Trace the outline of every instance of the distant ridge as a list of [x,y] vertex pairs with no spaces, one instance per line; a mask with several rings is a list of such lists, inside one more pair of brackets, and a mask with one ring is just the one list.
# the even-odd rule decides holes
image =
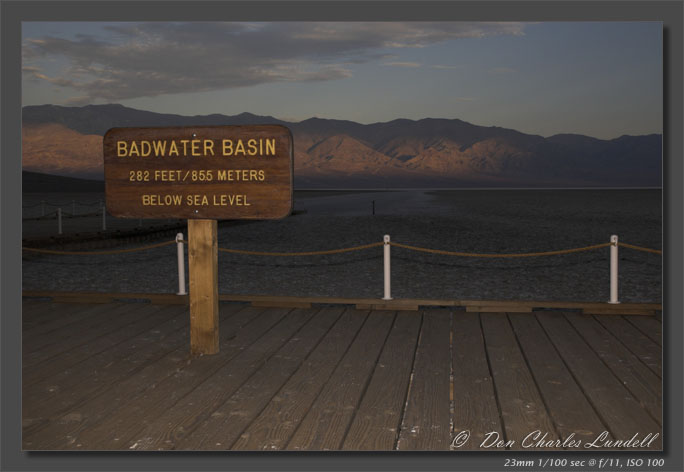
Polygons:
[[265,119],[269,123],[290,124],[269,116],[262,117],[248,113],[243,113],[233,116],[227,116],[218,114],[189,116],[170,114],[164,114],[128,108],[118,104],[90,105],[82,107],[68,107],[53,105],[27,106],[23,108],[22,124],[41,124],[54,123],[61,124],[84,135],[104,135],[108,129],[116,127],[173,126],[212,126],[233,124],[242,125],[262,123]]
[[533,187],[660,187],[662,182],[662,135],[627,136],[606,140],[575,134],[558,134],[547,138],[506,128],[479,126],[457,119],[426,118],[419,120],[400,119],[367,125],[345,120],[311,118],[298,122],[288,122],[269,116],[260,116],[249,113],[186,116],[156,113],[110,104],[79,107],[65,107],[52,105],[28,106],[23,108],[23,165],[26,170],[63,175],[97,177],[102,174],[101,136],[112,127],[197,126],[267,124],[283,124],[293,131],[295,151],[295,184],[301,187]]

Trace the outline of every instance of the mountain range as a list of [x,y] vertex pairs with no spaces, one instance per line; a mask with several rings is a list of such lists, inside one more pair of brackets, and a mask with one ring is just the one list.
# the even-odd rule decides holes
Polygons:
[[646,187],[660,187],[662,179],[662,138],[660,134],[624,136],[609,141],[576,134],[560,134],[549,137],[527,134],[508,128],[479,126],[457,119],[398,119],[384,123],[362,124],[351,121],[313,118],[298,122],[288,122],[269,116],[259,116],[247,113],[230,116],[217,114],[197,116],[187,116],[149,112],[112,104],[71,107],[48,105],[24,107],[22,115],[22,160],[24,170],[77,177],[102,179],[102,136],[112,127],[282,124],[291,129],[294,139],[294,173],[296,187]]

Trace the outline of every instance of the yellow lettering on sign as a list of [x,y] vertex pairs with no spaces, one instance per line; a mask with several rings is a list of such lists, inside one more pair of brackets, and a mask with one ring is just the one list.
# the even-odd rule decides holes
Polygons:
[[135,141],[133,141],[130,143],[130,147],[128,155],[131,156],[136,155],[134,156],[138,156],[140,155],[139,152],[138,147]]
[[164,156],[166,147],[166,141],[155,140],[153,143],[154,150],[155,156]]
[[249,140],[248,141],[248,154],[251,156],[253,156],[257,154],[257,150],[256,141],[255,139],[251,139]]
[[[118,157],[134,156],[145,157],[153,156],[158,157],[187,156],[199,157],[216,155],[214,147],[214,140],[208,139],[198,139],[188,140],[165,140],[116,141],[116,152]],[[252,138],[246,141],[240,140],[223,139],[221,143],[222,156],[271,156],[276,154],[276,138]]]
[[177,206],[181,204],[182,200],[182,196],[177,194],[168,194],[164,195],[152,194],[143,194],[141,197],[141,201],[143,206]]
[[266,155],[275,155],[275,138],[271,138],[273,139],[266,139]]
[[211,154],[213,157],[214,153],[214,149],[213,148],[214,144],[213,140],[207,140],[204,140],[204,154],[207,155]]
[[235,154],[242,153],[240,154],[245,155],[245,151],[244,146],[242,140],[238,140],[236,145]]
[[199,150],[201,140],[192,140],[191,143],[192,156],[200,156],[200,148]]
[[123,157],[127,156],[127,143],[124,141],[117,141],[117,156],[119,157]]
[[233,144],[232,140],[227,139],[223,139],[222,142],[222,154],[225,156],[229,156],[233,154]]
[[150,155],[152,150],[152,147],[149,141],[141,141],[140,148],[141,152],[141,156],[146,157]]
[[169,151],[169,156],[173,155],[178,156],[179,154],[179,152],[176,144],[175,141],[171,141],[171,143]]
[[213,195],[213,205],[216,206],[252,206],[247,200],[247,195],[241,194],[242,195],[228,194],[221,194],[219,195]]
[[187,146],[189,142],[189,140],[180,140],[180,141],[183,146],[183,155],[188,155],[187,148]]

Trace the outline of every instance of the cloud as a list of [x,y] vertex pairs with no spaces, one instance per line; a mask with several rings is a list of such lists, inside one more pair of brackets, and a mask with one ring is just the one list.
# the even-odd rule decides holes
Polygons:
[[430,67],[435,69],[446,70],[450,70],[461,69],[465,67],[461,65],[443,65],[437,64],[439,65],[431,65]]
[[381,64],[384,66],[402,67],[407,68],[416,68],[421,67],[421,64],[416,62],[388,62]]
[[[24,71],[26,77],[73,89],[80,95],[76,101],[118,100],[172,94],[210,91],[277,82],[331,81],[351,77],[350,65],[398,58],[391,49],[404,48],[419,48],[444,41],[461,38],[477,38],[496,35],[523,35],[525,25],[520,23],[456,23],[452,22],[364,23],[281,22],[261,23],[154,22],[150,23],[124,23],[103,27],[103,34],[99,36],[76,34],[68,38],[49,36],[26,38],[23,45]],[[48,74],[43,69],[47,60],[65,63],[59,71]],[[384,64],[399,67],[418,67],[417,63],[395,61]]]

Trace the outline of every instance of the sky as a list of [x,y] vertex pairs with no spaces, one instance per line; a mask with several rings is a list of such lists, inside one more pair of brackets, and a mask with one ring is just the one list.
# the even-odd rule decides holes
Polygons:
[[658,22],[555,22],[539,23],[433,22],[189,22],[185,23],[25,22],[22,26],[22,105],[51,104],[69,106],[115,103],[142,110],[183,115],[236,114],[244,112],[272,116],[288,121],[299,121],[313,117],[350,120],[366,124],[402,118],[456,118],[481,126],[498,126],[547,137],[558,133],[574,133],[605,139],[662,132],[663,98],[662,24]]

